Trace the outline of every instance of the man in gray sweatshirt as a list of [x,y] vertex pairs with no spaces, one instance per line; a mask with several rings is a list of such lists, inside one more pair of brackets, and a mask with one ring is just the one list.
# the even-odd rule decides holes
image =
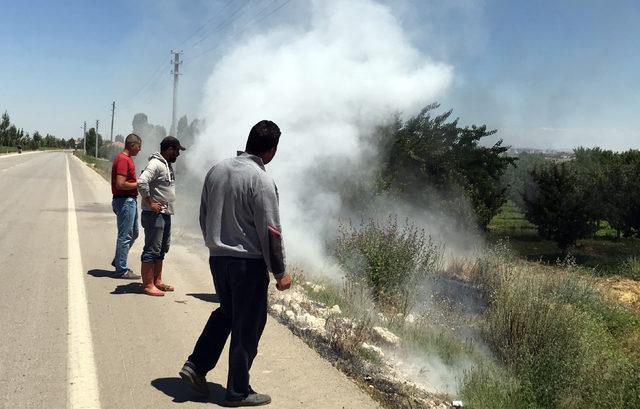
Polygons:
[[229,365],[225,406],[255,406],[271,403],[269,395],[256,393],[250,386],[249,373],[267,317],[267,291],[269,280],[268,270],[275,276],[277,289],[283,291],[291,286],[291,278],[285,271],[284,257],[279,216],[278,194],[274,180],[265,172],[265,167],[275,156],[281,132],[275,123],[265,120],[259,122],[251,129],[244,152],[239,152],[236,157],[224,160],[212,166],[205,179],[201,198],[200,223],[205,243],[210,253],[209,262],[216,292],[220,300],[220,307],[213,311],[187,361],[179,374],[194,390],[207,397],[209,392],[205,376],[217,363],[227,339],[231,333],[229,356]]
[[149,162],[138,179],[138,190],[142,198],[142,204],[141,223],[144,229],[145,237],[145,243],[141,257],[142,266],[141,273],[144,287],[143,292],[151,296],[163,296],[165,291],[174,291],[173,287],[162,281],[163,260],[169,249],[171,232],[171,217],[174,213],[175,189],[175,174],[171,164],[175,162],[181,151],[185,149],[175,137],[168,136],[160,143],[160,152],[156,152],[149,157]]

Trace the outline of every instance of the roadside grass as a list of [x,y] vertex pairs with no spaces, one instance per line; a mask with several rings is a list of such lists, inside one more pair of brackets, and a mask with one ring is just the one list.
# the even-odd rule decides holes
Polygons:
[[[568,258],[547,265],[523,260],[522,255],[514,254],[506,244],[491,246],[470,262],[455,261],[458,269],[470,270],[463,274],[475,288],[479,288],[486,307],[479,318],[479,337],[491,353],[489,357],[475,341],[462,341],[438,326],[419,320],[409,324],[403,314],[391,314],[374,302],[373,289],[353,275],[347,275],[342,285],[323,282],[319,285],[300,280],[310,298],[327,306],[340,305],[345,316],[331,319],[331,347],[335,350],[351,351],[360,359],[378,366],[381,359],[374,351],[361,349],[362,344],[373,325],[384,325],[401,338],[402,347],[421,352],[426,356],[438,356],[445,365],[472,364],[461,381],[459,390],[466,407],[474,408],[571,409],[616,409],[624,407],[640,407],[640,316],[605,298],[594,284],[597,280],[584,274],[586,267]],[[629,271],[636,271],[640,261],[634,257],[627,257],[622,261]],[[378,242],[372,239],[354,243],[354,248]],[[448,274],[443,266],[433,274]]]
[[5,154],[13,153],[17,152],[17,148],[12,146],[0,146],[0,155]]
[[514,375],[502,367],[490,361],[486,361],[466,372],[463,383],[460,387],[460,395],[464,398],[465,406],[474,409],[534,409],[538,407],[528,404],[524,398],[520,384]]
[[482,336],[494,353],[502,369],[480,366],[467,373],[461,389],[464,398],[472,408],[508,407],[513,408],[607,408],[640,407],[640,361],[636,353],[640,317],[615,304],[606,301],[594,287],[567,268],[565,272],[541,273],[535,265],[519,263],[495,253],[491,253],[479,263],[473,278],[483,287],[488,306],[484,319]]
[[626,259],[622,264],[622,268],[625,272],[627,277],[640,281],[640,255],[638,256],[631,256]]
[[390,327],[390,330],[400,337],[403,345],[409,349],[423,352],[426,355],[436,355],[445,365],[452,366],[463,362],[476,361],[479,357],[475,351],[472,342],[460,340],[450,333],[445,330],[422,324],[406,324],[404,325],[394,325]]
[[[14,146],[0,146],[0,155],[13,153],[17,153],[17,148]],[[41,151],[52,150],[65,150],[65,148],[48,148],[42,147],[38,149],[35,149]],[[33,149],[25,148],[22,149],[23,152],[29,152],[34,151]]]
[[[572,250],[572,255],[577,265],[585,268],[590,274],[603,277],[617,275],[634,279],[640,280],[640,258],[640,239],[626,238],[617,239],[615,230],[610,227],[607,222],[603,221],[594,237],[578,241],[576,245]],[[520,257],[529,261],[541,262],[547,264],[556,264],[564,258],[557,244],[551,241],[541,239],[537,233],[537,229],[524,218],[524,214],[511,202],[507,202],[489,225],[488,242],[493,243],[507,241],[511,250]]]
[[308,298],[312,300],[323,304],[328,307],[331,307],[337,305],[342,309],[347,308],[347,303],[341,289],[335,284],[327,280],[322,280],[314,282],[314,284],[320,287],[314,287],[310,286],[304,282],[300,283],[305,290]]
[[111,169],[112,163],[108,160],[100,158],[97,158],[93,156],[87,155],[79,151],[75,151],[74,155],[89,165],[101,176],[106,180],[109,181],[111,180]]
[[358,355],[363,359],[369,363],[373,365],[378,367],[382,365],[383,364],[383,360],[381,356],[376,352],[372,350],[364,348],[362,346],[358,348]]

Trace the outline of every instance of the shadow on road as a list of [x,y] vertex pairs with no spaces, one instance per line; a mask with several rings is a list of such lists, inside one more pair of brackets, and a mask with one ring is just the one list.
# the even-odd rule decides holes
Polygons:
[[191,401],[196,402],[204,402],[208,401],[216,404],[221,405],[224,401],[226,390],[224,387],[219,384],[208,382],[210,393],[209,399],[207,400],[205,398],[199,397],[181,378],[159,378],[151,381],[151,385],[168,396],[172,398],[174,403],[183,403]]
[[130,283],[117,286],[117,287],[110,293],[115,295],[128,294],[141,294],[143,289],[143,287],[142,283],[136,282],[132,282],[134,283]]
[[116,279],[119,278],[114,270],[113,270],[92,269],[87,272],[88,275],[99,278],[112,278]]
[[214,303],[218,303],[220,302],[219,298],[217,294],[203,293],[189,293],[185,295],[194,297],[203,301]]

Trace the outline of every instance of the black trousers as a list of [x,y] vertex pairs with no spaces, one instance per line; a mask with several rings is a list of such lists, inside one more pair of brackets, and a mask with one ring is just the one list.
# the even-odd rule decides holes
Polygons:
[[201,375],[205,375],[216,366],[228,337],[231,333],[227,387],[227,399],[241,399],[250,393],[249,372],[256,354],[259,341],[266,323],[267,315],[267,291],[269,281],[265,262],[261,259],[251,259],[231,257],[210,257],[209,262],[216,292],[220,300],[220,306],[212,312],[189,358]]

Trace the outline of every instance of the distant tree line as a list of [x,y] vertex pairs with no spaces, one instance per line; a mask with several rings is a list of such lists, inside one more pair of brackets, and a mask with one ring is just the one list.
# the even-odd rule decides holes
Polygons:
[[62,138],[58,138],[47,133],[44,137],[36,130],[32,135],[11,123],[8,113],[5,111],[0,118],[0,146],[15,147],[19,146],[26,149],[36,150],[42,148],[73,148],[76,142],[72,139],[66,140]]
[[615,152],[598,148],[579,148],[574,150],[575,159],[565,161],[555,161],[546,159],[541,155],[523,155],[505,175],[505,183],[509,188],[509,196],[525,213],[527,220],[536,225],[541,237],[555,241],[564,252],[578,240],[592,236],[598,229],[599,223],[606,221],[617,233],[617,237],[640,237],[640,151]]
[[[427,105],[417,116],[404,120],[399,117],[364,136],[361,142],[364,149],[375,151],[374,182],[367,182],[371,175],[336,161],[313,176],[324,190],[333,189],[340,195],[344,206],[354,212],[364,211],[375,202],[378,196],[385,196],[387,200],[401,200],[415,207],[448,216],[453,223],[465,226],[473,224],[484,230],[508,199],[512,201],[523,211],[527,220],[536,226],[540,237],[555,241],[564,252],[579,239],[592,236],[604,221],[617,232],[618,237],[640,237],[640,151],[634,150],[619,153],[598,148],[577,148],[572,158],[550,157],[540,154],[522,154],[515,158],[507,155],[508,146],[502,146],[502,140],[487,145],[485,138],[497,133],[484,126],[459,126],[459,119],[452,119],[451,111],[433,114],[438,104]],[[356,177],[345,178],[343,174],[352,174]]]

